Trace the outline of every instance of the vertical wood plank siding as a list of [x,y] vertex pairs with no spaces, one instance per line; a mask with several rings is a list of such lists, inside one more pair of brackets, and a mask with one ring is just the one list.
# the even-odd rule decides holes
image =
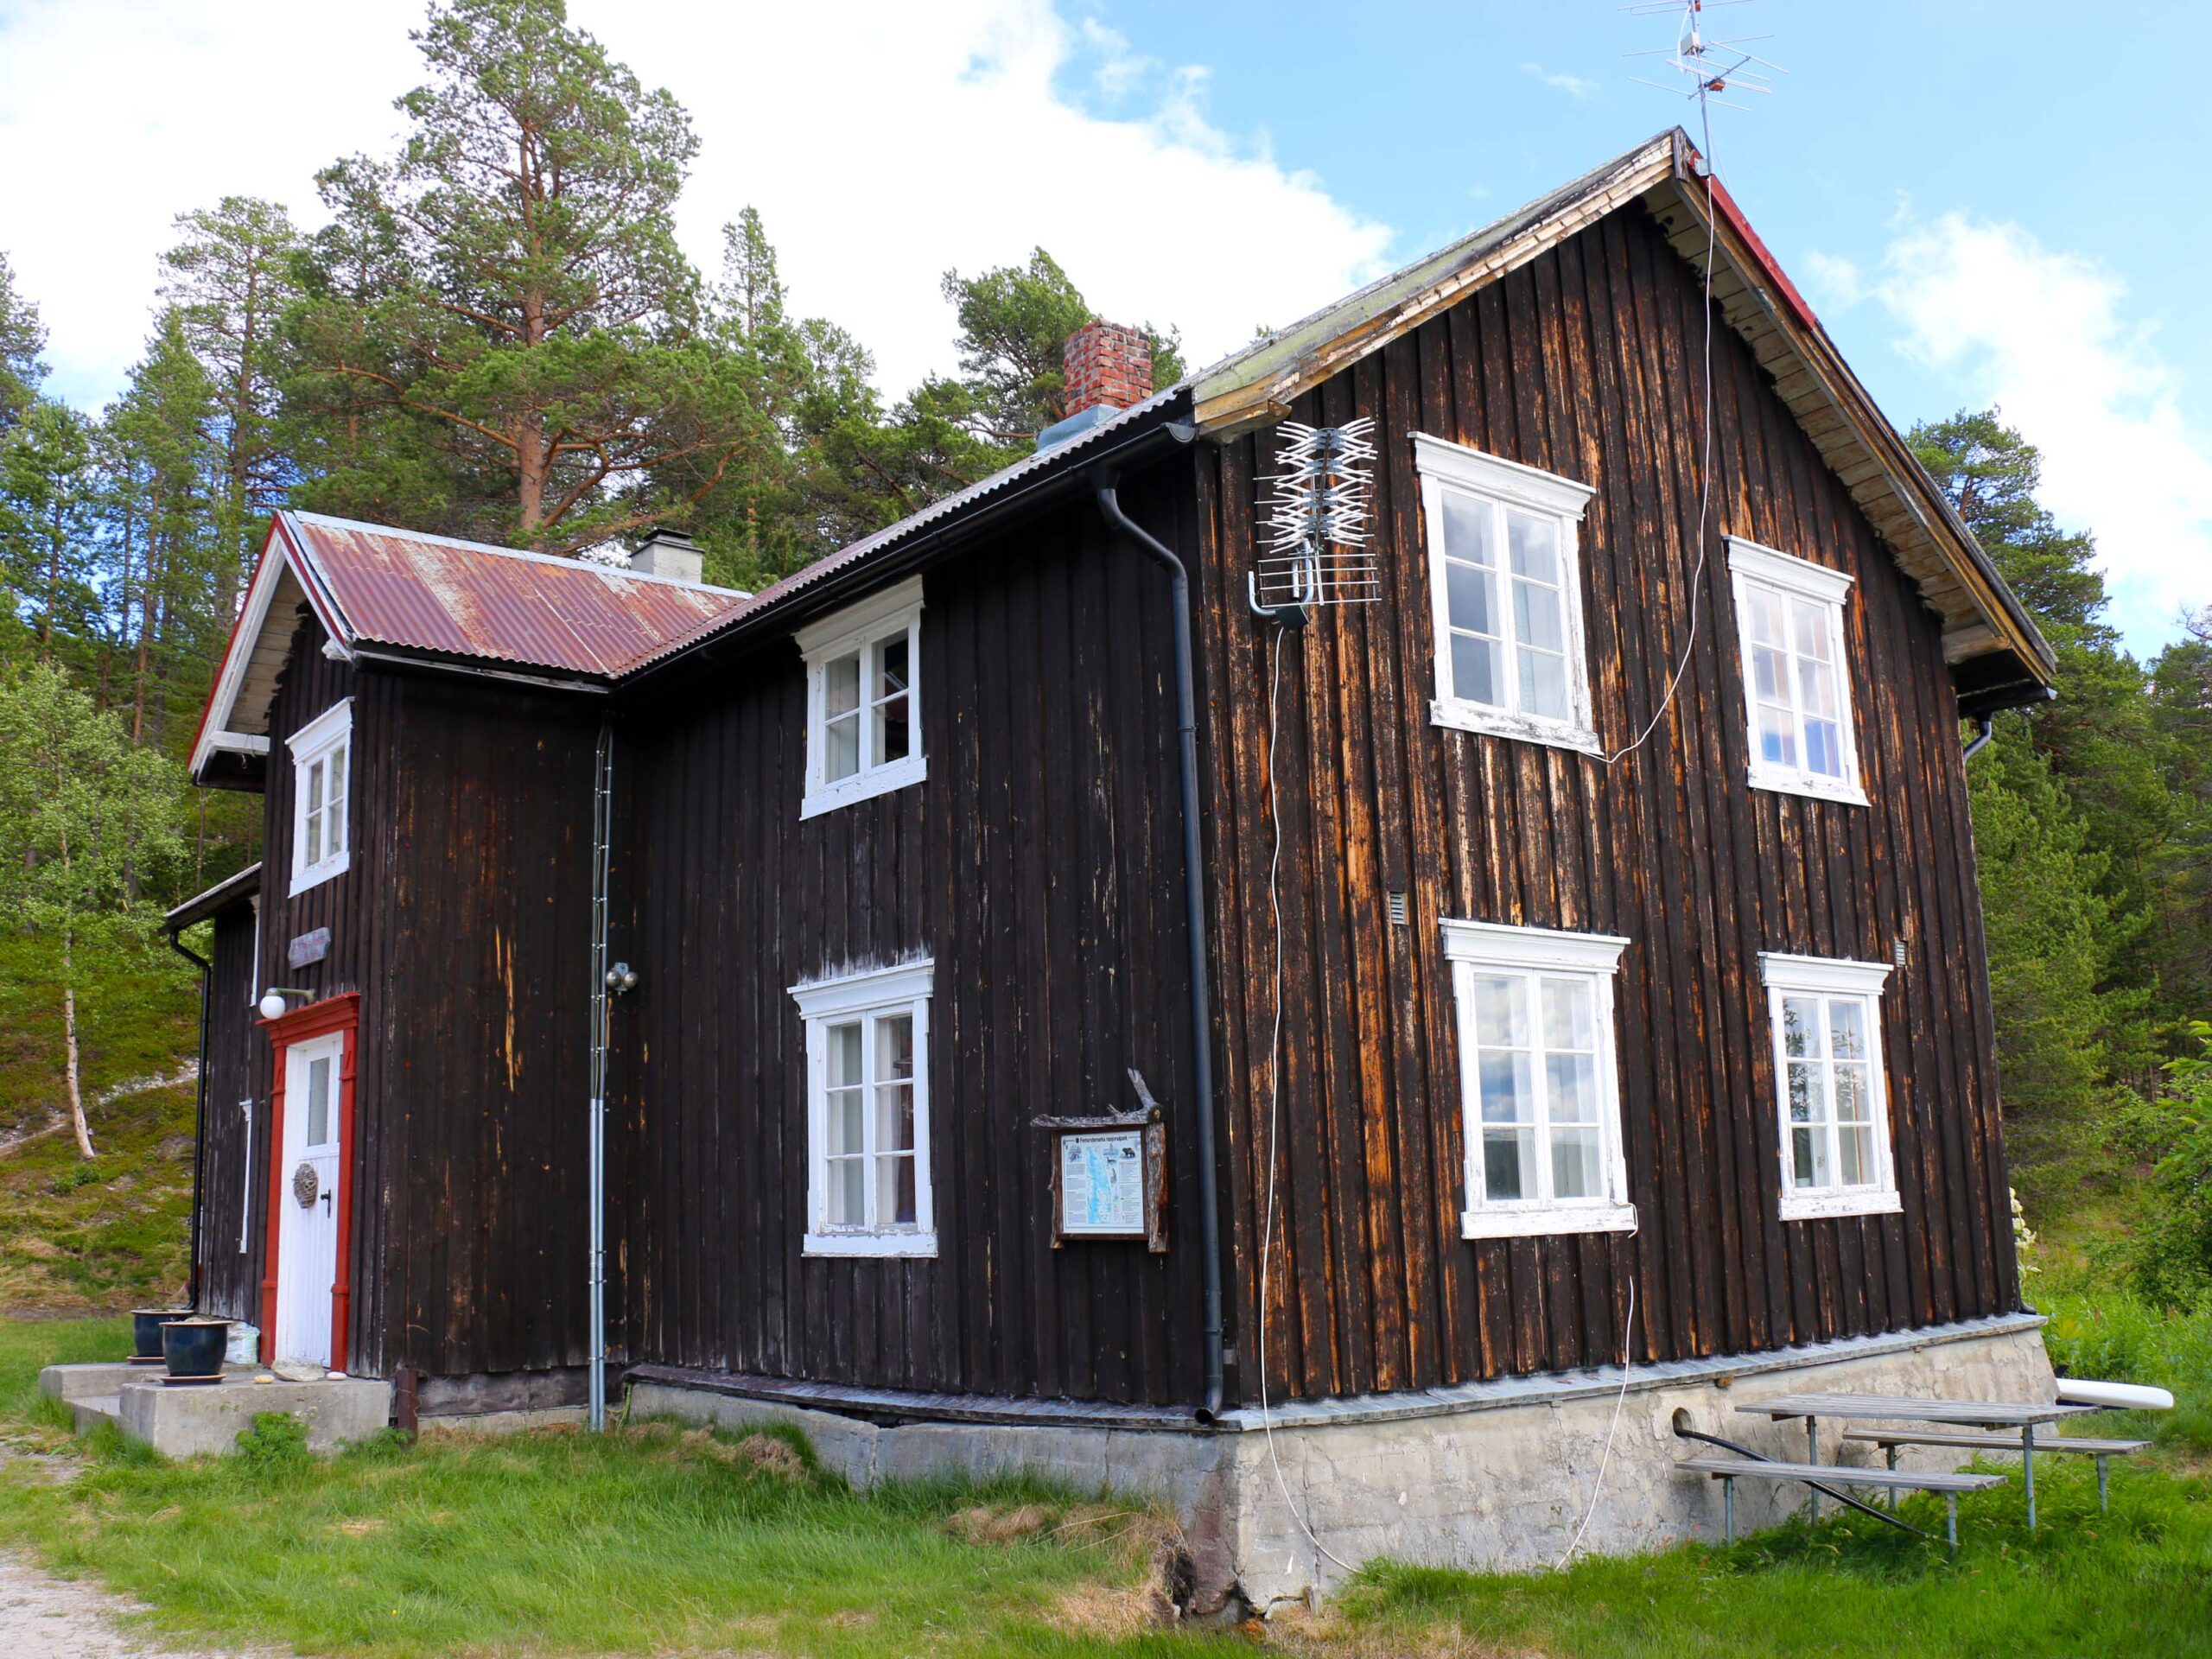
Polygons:
[[[805,693],[801,658],[788,638],[702,675],[625,719],[617,741],[625,828],[618,838],[616,953],[645,967],[643,984],[617,1004],[615,1061],[629,1358],[930,1390],[1188,1402],[1201,1385],[1195,1188],[1169,622],[1165,578],[1132,550],[1109,543],[1088,500],[1043,517],[925,574],[919,670],[925,782],[800,822]],[[938,1255],[929,1260],[806,1258],[801,1253],[807,1182],[803,1027],[787,987],[805,979],[926,952],[936,961],[928,1058]],[[1128,1066],[1144,1072],[1171,1123],[1172,1255],[1121,1242],[1052,1246],[1049,1141],[1030,1119],[1128,1109]],[[1171,495],[1132,489],[1131,511],[1181,537],[1192,534],[1187,488]]]
[[[218,957],[219,992],[213,1027],[205,1261],[211,1307],[257,1319],[264,1258],[273,1052],[246,1001],[245,982],[360,995],[353,1175],[351,1369],[379,1376],[404,1363],[442,1376],[557,1370],[585,1363],[584,1156],[590,784],[598,710],[568,699],[434,674],[361,671],[323,657],[321,626],[302,615],[271,715],[259,962],[246,974]],[[294,898],[289,895],[294,779],[285,739],[346,695],[353,696],[349,868]],[[235,1250],[242,1116],[233,1072],[247,1079],[256,1106],[247,1163],[254,1222],[245,1256]],[[333,935],[326,960],[302,969],[287,965],[289,941],[322,925]],[[218,952],[228,944],[241,907],[218,925]]]
[[[1267,899],[1269,646],[1242,602],[1257,474],[1273,469],[1267,431],[1202,450],[1198,467],[1211,874],[1240,1393],[1254,1395],[1255,1323],[1265,1309],[1270,1389],[1282,1395],[1341,1395],[1617,1360],[1633,1279],[1638,1360],[1726,1353],[1992,1313],[2017,1306],[1982,940],[1955,713],[1937,625],[1726,326],[1714,330],[1715,471],[1695,634],[1676,700],[1641,753],[1609,768],[1582,753],[1433,727],[1431,612],[1411,433],[1423,430],[1593,485],[1582,533],[1588,648],[1599,739],[1617,750],[1651,718],[1688,639],[1700,460],[1700,291],[1641,211],[1619,212],[1342,372],[1300,401],[1295,418],[1329,423],[1370,414],[1381,429],[1376,500],[1387,602],[1332,612],[1283,645],[1275,760],[1282,837],[1283,1032],[1273,1250],[1261,1285],[1274,926]],[[1630,937],[1618,988],[1624,1139],[1638,1234],[1473,1242],[1459,1237],[1463,1153],[1452,989],[1437,923],[1444,916]],[[1902,1215],[1783,1224],[1777,1218],[1778,1134],[1759,951],[1887,959],[1900,939],[1907,954],[1881,1000]],[[1855,575],[1845,630],[1867,808],[1752,790],[1724,532],[1741,535]],[[1409,892],[1412,926],[1389,924],[1389,890]]]
[[[242,901],[219,912],[213,921],[208,959],[206,1111],[200,1127],[199,1260],[201,1308],[215,1314],[257,1322],[259,1318],[259,1227],[265,1223],[265,1168],[256,1161],[241,1102],[252,1100],[257,1137],[264,1105],[257,1090],[258,1047],[265,1046],[251,1003],[258,993],[253,955],[254,920],[251,904]],[[250,1215],[245,1250],[240,1250],[242,1209]]]

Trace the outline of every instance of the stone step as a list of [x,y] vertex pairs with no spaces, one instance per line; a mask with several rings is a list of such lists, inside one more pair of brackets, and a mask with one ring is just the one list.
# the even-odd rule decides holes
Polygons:
[[389,1382],[356,1378],[257,1383],[251,1370],[226,1373],[222,1383],[176,1389],[155,1382],[135,1382],[119,1391],[118,1421],[124,1433],[172,1458],[224,1454],[234,1449],[237,1434],[251,1427],[252,1417],[262,1412],[284,1412],[302,1422],[310,1449],[327,1452],[369,1438],[390,1422],[392,1389]]

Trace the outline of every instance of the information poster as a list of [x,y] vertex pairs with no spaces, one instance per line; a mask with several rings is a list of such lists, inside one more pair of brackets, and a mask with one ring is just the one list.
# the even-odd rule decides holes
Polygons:
[[1146,1173],[1142,1129],[1134,1128],[1104,1132],[1065,1134],[1060,1140],[1061,1235],[1069,1237],[1145,1237],[1147,1230],[1145,1198]]

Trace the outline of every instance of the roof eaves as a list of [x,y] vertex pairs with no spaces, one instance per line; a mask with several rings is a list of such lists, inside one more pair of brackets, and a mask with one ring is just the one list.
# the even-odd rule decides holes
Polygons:
[[1166,388],[1085,432],[1019,461],[804,567],[753,595],[750,601],[619,668],[618,680],[643,673],[728,634],[756,625],[766,614],[795,610],[826,583],[858,580],[853,573],[889,562],[898,551],[924,536],[942,537],[1013,492],[1022,493],[1079,466],[1090,465],[1187,410],[1191,382],[1187,379]]
[[173,934],[204,920],[258,891],[263,865],[258,860],[168,911],[164,916],[164,929]]

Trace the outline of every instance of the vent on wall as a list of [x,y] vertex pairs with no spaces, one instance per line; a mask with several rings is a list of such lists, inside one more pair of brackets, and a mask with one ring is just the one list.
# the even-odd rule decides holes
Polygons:
[[1409,921],[1408,894],[1403,890],[1393,889],[1387,893],[1387,906],[1389,922],[1395,925],[1408,925]]

